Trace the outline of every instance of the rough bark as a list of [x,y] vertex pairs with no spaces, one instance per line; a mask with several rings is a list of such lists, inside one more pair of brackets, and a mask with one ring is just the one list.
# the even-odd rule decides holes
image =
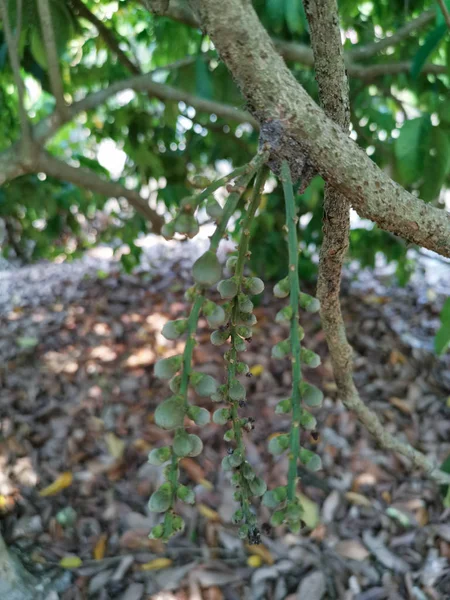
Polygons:
[[450,215],[425,203],[408,192],[392,180],[343,132],[341,128],[327,117],[295,79],[274,47],[273,43],[260,22],[250,3],[233,0],[229,0],[225,6],[221,0],[191,0],[190,4],[198,13],[204,26],[247,100],[250,111],[261,123],[272,123],[274,133],[277,137],[272,140],[272,148],[281,155],[286,153],[290,144],[311,161],[325,180],[347,197],[360,216],[372,220],[384,229],[445,256],[450,256]]
[[[321,303],[321,319],[330,354],[339,397],[343,402],[346,408],[355,412],[359,420],[374,437],[382,448],[393,450],[411,459],[413,466],[421,468],[439,483],[447,479],[447,475],[443,473],[422,453],[416,450],[410,445],[394,438],[387,432],[376,414],[365,406],[354,384],[352,359],[353,350],[348,342],[340,304],[340,291],[342,267],[348,247],[350,223],[349,218],[349,203],[347,198],[327,184],[325,189],[323,225],[323,240],[320,253],[317,291],[317,295]],[[348,132],[349,120],[349,94],[341,41],[337,5],[336,0],[303,0],[309,24],[320,100],[326,114],[342,127],[344,132]]]

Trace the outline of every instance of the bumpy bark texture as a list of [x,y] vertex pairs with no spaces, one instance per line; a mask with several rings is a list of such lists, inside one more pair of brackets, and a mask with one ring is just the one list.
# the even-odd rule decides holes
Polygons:
[[[375,438],[382,447],[393,450],[411,459],[413,466],[420,467],[436,480],[441,481],[447,477],[427,457],[408,444],[393,438],[385,429],[376,414],[365,406],[354,384],[352,360],[353,350],[347,340],[340,304],[340,290],[342,267],[348,247],[350,223],[349,218],[349,203],[347,198],[327,184],[325,189],[323,225],[323,240],[320,255],[317,295],[321,302],[321,320],[329,349],[339,396],[346,408],[353,411],[361,422]],[[310,28],[311,40],[316,68],[316,79],[318,84],[320,101],[327,115],[343,128],[344,133],[348,131],[349,121],[349,91],[343,56],[336,0],[303,0]]]
[[[333,123],[313,101],[287,68],[282,58],[276,51],[272,41],[263,27],[250,3],[239,0],[230,0],[224,5],[223,0],[190,0],[191,7],[199,16],[202,23],[246,98],[251,113],[262,123],[277,121],[282,132],[281,140],[292,138],[297,143],[302,155],[315,167],[325,180],[347,197],[360,216],[370,219],[381,227],[414,243],[435,251],[445,256],[450,256],[450,215],[421,201],[394,182],[343,132],[339,125]],[[282,156],[274,156],[273,160],[282,160]]]

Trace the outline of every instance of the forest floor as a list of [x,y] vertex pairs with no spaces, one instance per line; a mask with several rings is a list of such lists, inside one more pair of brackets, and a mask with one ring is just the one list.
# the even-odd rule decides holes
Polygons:
[[[113,265],[94,259],[77,265],[43,265],[0,274],[0,523],[5,539],[30,572],[54,584],[50,600],[113,599],[297,600],[448,600],[450,596],[450,509],[445,509],[438,489],[423,473],[411,471],[407,459],[382,451],[336,398],[336,390],[318,316],[307,316],[304,322],[306,345],[322,355],[322,366],[304,375],[326,392],[324,406],[315,411],[320,438],[302,440],[322,456],[324,469],[316,473],[301,472],[301,491],[307,525],[299,537],[264,525],[261,546],[246,546],[230,521],[234,509],[229,479],[218,467],[226,451],[222,427],[213,424],[199,431],[206,448],[199,458],[183,460],[182,479],[196,488],[197,506],[180,508],[187,525],[185,532],[165,546],[147,536],[158,517],[147,512],[148,497],[161,481],[161,470],[147,463],[149,449],[170,442],[170,435],[154,426],[152,415],[156,405],[168,395],[168,386],[153,377],[155,360],[182,350],[182,343],[168,342],[159,334],[164,321],[185,314],[184,290],[190,283],[190,253],[167,246],[152,254],[153,269],[134,275],[121,274]],[[356,280],[346,279],[343,296],[344,315],[355,352],[355,379],[362,396],[392,434],[405,439],[440,463],[450,454],[450,356],[437,360],[429,350],[442,301],[426,286],[391,287],[372,275],[364,274]],[[254,376],[246,380],[249,401],[245,413],[255,418],[255,429],[246,437],[250,461],[271,487],[284,483],[287,458],[273,458],[267,451],[268,436],[288,429],[288,419],[273,412],[278,401],[289,395],[289,363],[270,359],[271,346],[286,335],[284,327],[273,322],[280,303],[267,288],[256,311],[258,323],[246,357]],[[211,345],[206,324],[201,320],[194,360],[197,368],[223,380],[222,350]],[[266,508],[258,506],[260,523],[267,523],[270,516]]]

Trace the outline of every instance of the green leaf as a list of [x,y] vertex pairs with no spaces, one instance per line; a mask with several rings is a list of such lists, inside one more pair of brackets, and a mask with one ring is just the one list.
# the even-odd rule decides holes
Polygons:
[[424,116],[406,121],[400,130],[400,136],[395,140],[394,149],[396,159],[397,175],[397,180],[403,185],[409,185],[420,179],[423,167],[424,148],[427,144],[428,135],[431,128],[431,121],[429,115]]
[[413,78],[417,78],[429,56],[437,47],[446,34],[447,30],[447,25],[444,23],[439,25],[429,33],[423,45],[421,46],[413,59],[411,67],[411,74]]
[[303,4],[301,0],[285,0],[285,15],[286,21],[289,31],[293,34],[297,34],[301,33],[304,29],[303,8]]
[[209,99],[213,98],[213,89],[211,75],[207,63],[200,57],[198,57],[195,62],[196,91],[197,95],[204,98]]
[[424,182],[420,189],[420,197],[426,201],[432,201],[438,197],[450,169],[450,140],[448,134],[440,128],[436,127],[432,127],[429,137],[429,146],[425,155],[423,166]]
[[442,310],[440,316],[441,325],[434,339],[434,344],[435,350],[438,355],[442,355],[449,348],[450,344],[450,296],[445,302]]
[[266,0],[266,7],[267,13],[269,17],[271,26],[275,31],[282,29],[284,23],[285,13],[285,0]]

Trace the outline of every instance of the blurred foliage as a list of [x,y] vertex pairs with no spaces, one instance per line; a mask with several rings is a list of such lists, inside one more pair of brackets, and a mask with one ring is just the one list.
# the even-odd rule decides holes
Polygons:
[[[443,17],[437,5],[422,0],[363,2],[342,0],[339,4],[341,24],[346,34],[346,52],[391,34],[424,11],[435,7],[437,17],[396,45],[358,63],[366,67],[409,61],[410,72],[377,77],[370,81],[350,80],[352,136],[379,166],[387,170],[403,187],[442,207],[442,190],[448,183],[450,168],[450,116],[448,102],[450,67],[447,74],[422,74],[425,63],[446,65],[450,47]],[[228,123],[216,115],[200,113],[183,103],[162,102],[143,94],[123,92],[87,114],[80,115],[60,130],[46,145],[51,153],[75,165],[80,164],[107,177],[105,156],[112,161],[117,153],[120,168],[111,167],[119,181],[149,190],[151,204],[161,203],[173,214],[181,199],[192,192],[191,178],[198,174],[213,177],[247,161],[256,151],[258,136],[250,127]],[[223,102],[245,110],[243,99],[207,37],[188,25],[150,14],[138,0],[50,0],[66,92],[74,101],[132,75],[90,21],[77,15],[80,1],[107,27],[120,48],[142,72],[171,65],[153,75],[155,80],[207,99]],[[5,224],[4,255],[20,254],[25,259],[52,258],[62,253],[69,259],[95,243],[127,244],[129,251],[122,259],[126,268],[132,268],[140,258],[135,239],[148,230],[145,221],[125,204],[47,177],[24,176],[5,185],[0,193],[0,215]],[[51,114],[55,104],[49,88],[36,0],[24,0],[20,53],[28,93],[27,108],[34,123]],[[286,251],[282,241],[283,203],[280,187],[276,187],[264,197],[264,206],[255,222],[252,268],[270,278],[281,277]],[[404,242],[376,228],[363,225],[351,233],[350,256],[365,266],[373,266],[378,252],[397,264],[398,281],[405,283],[412,269]],[[254,0],[255,8],[270,34],[280,39],[309,45],[308,27],[301,0]],[[318,176],[304,195],[297,197],[301,218],[302,278],[314,277],[321,238],[321,204],[324,184]],[[3,31],[0,31],[0,151],[18,139],[17,95],[13,83]],[[317,89],[312,68],[290,62],[294,74],[308,92],[317,100]],[[9,1],[12,28],[16,23],[15,0]],[[102,167],[97,160],[103,149]],[[193,59],[177,65],[185,56]],[[117,151],[103,150],[112,144]]]

